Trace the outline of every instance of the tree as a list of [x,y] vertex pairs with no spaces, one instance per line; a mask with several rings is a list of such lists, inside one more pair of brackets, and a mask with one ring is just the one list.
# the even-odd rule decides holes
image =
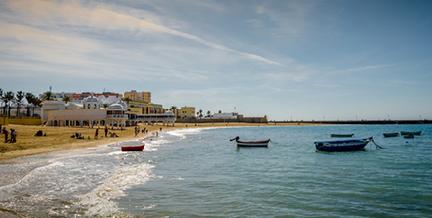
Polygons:
[[203,116],[203,111],[201,108],[198,113],[199,118],[202,118]]
[[33,104],[33,103],[35,96],[31,93],[29,92],[25,94],[25,99],[27,100],[28,104],[26,106],[27,110],[26,115],[29,116],[30,116],[30,105]]
[[68,96],[64,96],[62,100],[66,103],[70,102],[70,97]]
[[212,112],[208,110],[207,113],[207,117],[210,117],[211,113]]
[[[3,96],[3,89],[0,88],[0,100],[3,101],[3,102],[4,104]],[[3,111],[2,115],[6,114],[5,113],[5,109],[6,107],[5,103],[3,106]]]
[[5,93],[3,97],[3,101],[8,108],[8,117],[10,117],[11,107],[11,103],[15,98],[15,96],[13,92],[9,91]]
[[23,91],[19,91],[16,93],[16,97],[15,101],[16,99],[17,109],[16,115],[18,118],[20,114],[20,110],[22,103],[23,98],[24,100],[25,94]]
[[222,110],[219,110],[218,113],[222,113]]
[[46,91],[48,92],[44,92],[42,96],[42,100],[46,100],[47,101],[52,100],[52,92],[50,91]]

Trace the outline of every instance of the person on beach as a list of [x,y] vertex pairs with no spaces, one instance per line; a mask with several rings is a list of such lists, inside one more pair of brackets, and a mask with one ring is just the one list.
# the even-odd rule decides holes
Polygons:
[[107,125],[105,125],[104,134],[105,132],[105,137],[109,136],[108,135],[108,130],[109,132]]
[[97,127],[95,131],[95,139],[98,139],[99,129],[99,127]]
[[4,142],[7,143],[9,140],[9,133],[7,129],[5,128],[7,127],[3,127],[2,132],[5,136],[5,138]]
[[162,131],[162,127],[160,127],[160,131]]
[[15,129],[11,129],[11,136],[10,143],[16,143],[16,139],[17,133]]

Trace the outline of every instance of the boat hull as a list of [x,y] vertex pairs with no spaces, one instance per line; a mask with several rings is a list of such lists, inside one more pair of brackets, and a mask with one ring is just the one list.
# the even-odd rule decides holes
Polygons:
[[399,133],[383,133],[383,136],[387,138],[390,137],[398,137],[399,135]]
[[241,141],[237,140],[236,142],[238,147],[268,147],[268,145],[270,141],[270,138],[269,140],[261,141]]
[[121,149],[123,151],[143,151],[144,149],[144,145],[140,145],[142,146],[122,146]]
[[420,136],[421,135],[421,131],[407,132],[409,131],[401,131],[401,135],[404,135],[402,136],[407,135],[415,135]]
[[331,137],[336,138],[350,138],[354,136],[354,134],[331,134]]
[[356,151],[364,150],[365,146],[371,141],[368,139],[360,139],[358,140],[350,140],[330,141],[323,141],[315,142],[315,146],[318,151],[335,152]]

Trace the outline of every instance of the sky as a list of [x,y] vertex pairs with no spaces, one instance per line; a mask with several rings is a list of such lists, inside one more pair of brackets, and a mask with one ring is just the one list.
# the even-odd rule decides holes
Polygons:
[[0,88],[6,90],[42,93],[52,86],[54,92],[109,91],[122,93],[130,89],[151,91],[153,102],[162,104],[167,108],[172,105],[183,106],[194,106],[205,111],[235,111],[252,116],[266,115],[273,120],[394,119],[432,119],[432,2],[411,0],[345,0],[263,1],[241,0],[160,0],[148,1],[134,0],[81,1],[5,0],[0,2]]

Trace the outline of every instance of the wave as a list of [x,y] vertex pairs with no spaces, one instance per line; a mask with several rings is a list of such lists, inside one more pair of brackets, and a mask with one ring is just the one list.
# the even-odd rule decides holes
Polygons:
[[103,183],[90,192],[80,197],[79,205],[87,209],[85,216],[108,216],[113,215],[119,212],[118,206],[113,200],[123,196],[125,196],[125,190],[135,185],[142,184],[149,180],[152,176],[152,172],[151,170],[154,166],[146,163],[142,163],[121,168],[115,171],[113,175],[105,180]]

